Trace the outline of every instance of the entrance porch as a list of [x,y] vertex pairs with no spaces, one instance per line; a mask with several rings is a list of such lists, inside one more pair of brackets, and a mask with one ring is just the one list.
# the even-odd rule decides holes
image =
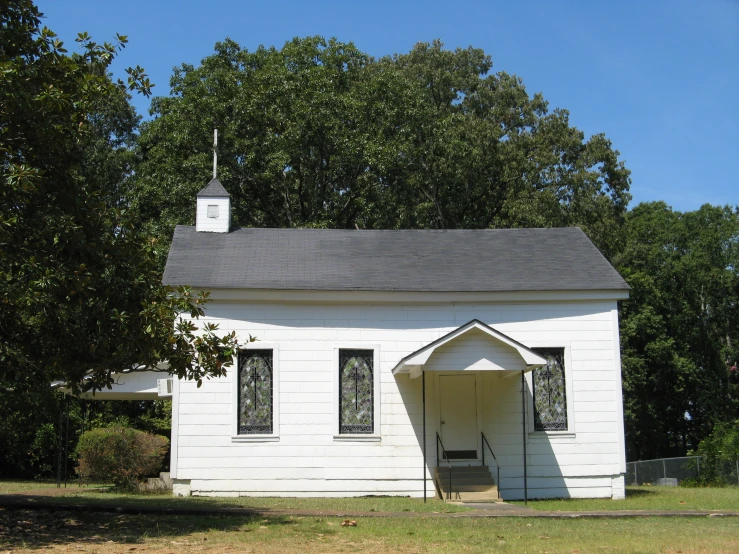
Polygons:
[[494,501],[501,499],[501,491],[517,487],[507,486],[500,479],[523,480],[524,498],[527,499],[526,424],[527,411],[525,373],[546,364],[547,360],[525,346],[478,320],[473,320],[406,357],[393,369],[393,375],[407,373],[411,379],[419,379],[422,392],[423,415],[424,499],[427,494],[427,480],[431,469],[436,493],[447,500]]

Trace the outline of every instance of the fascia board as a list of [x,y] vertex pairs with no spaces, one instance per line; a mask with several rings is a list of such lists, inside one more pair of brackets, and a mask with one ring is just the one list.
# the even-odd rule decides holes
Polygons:
[[524,361],[528,371],[546,364],[546,359],[522,345],[478,320],[472,320],[441,338],[418,350],[402,360],[392,370],[392,374],[417,372],[416,367],[421,367],[426,364],[435,350],[444,345],[458,338],[473,329],[478,329],[494,339],[499,341],[516,350]]
[[629,290],[586,290],[564,291],[505,291],[483,292],[416,292],[394,291],[336,291],[217,288],[205,286],[191,285],[192,289],[210,292],[210,299],[216,301],[264,302],[324,303],[375,303],[396,304],[400,302],[408,304],[432,304],[456,302],[460,303],[495,302],[545,302],[623,300],[629,297]]

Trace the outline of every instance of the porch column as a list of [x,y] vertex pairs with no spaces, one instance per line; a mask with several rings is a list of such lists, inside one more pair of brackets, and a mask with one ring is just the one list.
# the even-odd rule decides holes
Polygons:
[[423,422],[423,444],[423,465],[423,476],[424,498],[424,504],[427,500],[426,466],[427,461],[426,442],[427,442],[426,435],[426,414],[425,381],[425,371],[422,371],[422,400]]
[[524,481],[524,497],[526,506],[528,501],[527,484],[527,444],[526,414],[525,379],[524,372],[522,369],[521,374],[521,391],[522,413],[522,428],[523,450],[523,459]]

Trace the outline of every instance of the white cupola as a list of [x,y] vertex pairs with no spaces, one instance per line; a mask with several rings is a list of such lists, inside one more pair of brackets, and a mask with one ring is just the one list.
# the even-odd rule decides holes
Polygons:
[[196,218],[196,232],[206,232],[229,233],[231,224],[230,195],[215,177],[197,195]]
[[217,179],[217,130],[214,130],[213,157],[213,179],[197,194],[196,215],[196,232],[207,232],[226,233],[230,232],[231,222],[230,195]]

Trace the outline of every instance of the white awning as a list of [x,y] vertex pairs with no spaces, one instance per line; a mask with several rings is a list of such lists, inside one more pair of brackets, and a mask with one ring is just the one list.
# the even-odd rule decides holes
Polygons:
[[480,321],[475,319],[403,358],[393,369],[393,374],[408,373],[413,378],[420,376],[423,371],[480,371],[530,371],[547,363],[546,359],[519,342]]
[[[94,400],[155,400],[163,398],[159,392],[158,380],[173,378],[167,369],[169,364],[163,363],[157,366],[157,370],[125,370],[111,375],[114,381],[110,389],[106,388],[94,392],[90,391],[81,393],[79,397],[83,399]],[[57,381],[51,384],[52,388],[66,394],[71,395],[71,389],[66,382]]]

